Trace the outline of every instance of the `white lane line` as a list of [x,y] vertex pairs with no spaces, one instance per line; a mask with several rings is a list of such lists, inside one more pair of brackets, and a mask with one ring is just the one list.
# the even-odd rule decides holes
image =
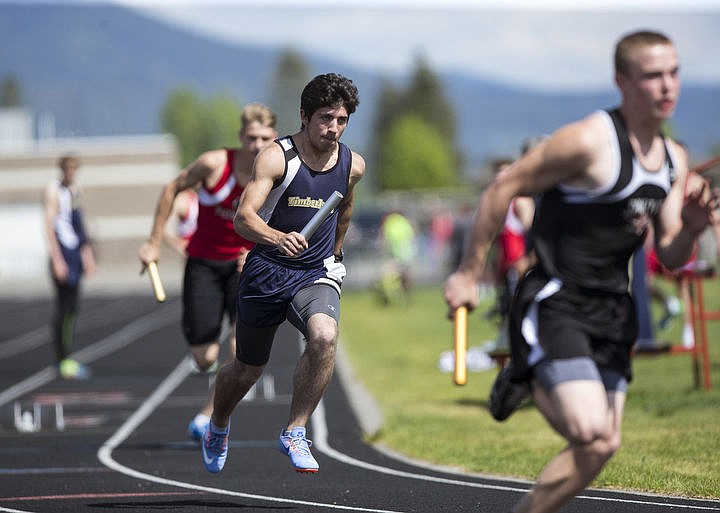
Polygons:
[[11,513],[36,513],[31,511],[14,509],[10,508],[0,507],[0,512]]
[[0,406],[7,404],[19,397],[24,395],[55,379],[58,375],[57,369],[53,366],[49,366],[10,387],[0,392]]
[[605,497],[586,496],[578,496],[575,498],[607,502],[617,502],[629,504],[652,506],[657,506],[681,509],[701,510],[708,511],[720,511],[720,508],[709,506],[700,506],[661,502],[646,501],[634,499],[629,499]]
[[[113,334],[78,351],[69,356],[85,363],[90,363],[117,350],[121,349],[145,334],[177,320],[177,311],[173,309],[161,309],[131,322]],[[0,392],[0,407],[50,382],[58,377],[56,366],[48,366],[14,385]]]
[[[172,486],[218,494],[281,503],[295,504],[332,509],[378,513],[402,513],[397,511],[341,506],[334,504],[320,503],[253,494],[205,486],[163,478],[135,470],[120,464],[112,458],[112,451],[124,441],[155,410],[190,373],[190,366],[186,357],[140,407],[98,451],[98,459],[111,469],[135,478]],[[439,477],[402,471],[365,462],[335,450],[328,444],[328,430],[323,399],[321,400],[311,419],[315,447],[324,454],[343,463],[380,473],[413,479],[474,488],[525,493],[528,489],[507,486],[473,482]],[[676,503],[657,502],[605,497],[580,496],[576,498],[591,500],[666,507],[691,510],[720,511],[717,507],[694,506]]]
[[[452,485],[517,492],[526,492],[528,488],[517,488],[506,486],[465,481],[403,471],[362,461],[335,450],[328,444],[328,430],[326,425],[324,404],[322,399],[311,418],[313,430],[313,446],[326,455],[342,463],[379,473],[400,477]],[[427,469],[433,470],[431,466]]]
[[294,504],[322,508],[373,513],[403,513],[398,511],[345,506],[333,504],[307,501],[239,492],[225,489],[203,486],[185,482],[168,479],[141,472],[123,465],[113,459],[112,452],[159,407],[180,383],[186,379],[190,372],[189,357],[185,357],[160,385],[100,448],[97,454],[98,460],[109,468],[125,475],[139,479],[166,485],[224,495],[277,503]]
[[5,358],[34,349],[44,344],[48,343],[50,330],[49,326],[37,328],[24,334],[3,342],[0,345],[0,359]]
[[[356,459],[332,449],[327,442],[327,427],[325,422],[324,405],[321,401],[311,419],[313,427],[313,446],[323,453],[330,457],[346,464],[389,475],[458,486],[516,492],[527,492],[528,488],[520,488],[444,478],[402,471],[369,463]],[[718,506],[700,506],[668,502],[658,502],[627,498],[578,495],[575,499],[580,499],[609,502],[615,502],[651,506],[658,506],[683,509],[711,511],[720,511]],[[656,498],[667,498],[663,496],[649,494],[636,494]],[[428,470],[444,471],[441,469],[435,469],[431,466],[427,466]],[[688,499],[697,502],[705,502],[705,499],[695,499]],[[484,477],[482,479],[493,479],[502,480],[502,478]],[[633,493],[631,492],[616,492],[620,493]]]
[[163,309],[137,319],[101,341],[88,346],[73,353],[72,357],[84,363],[90,363],[116,351],[124,347],[141,336],[173,322],[177,322],[178,318],[178,314],[176,309]]
[[[0,359],[7,358],[22,353],[27,352],[38,347],[49,343],[50,337],[50,326],[46,325],[32,330],[26,333],[5,341],[0,342]],[[82,324],[84,330],[88,330],[93,329],[99,326],[103,326],[107,323],[105,311],[112,311],[117,309],[118,300],[110,303],[100,310],[94,310],[87,313],[81,313],[81,317],[78,322]]]
[[[466,481],[462,480],[445,478],[403,471],[362,461],[335,450],[328,444],[328,431],[323,401],[321,400],[311,418],[313,430],[313,446],[319,451],[332,458],[345,464],[388,475],[457,486],[515,492],[527,492],[529,488],[523,488]],[[615,502],[651,506],[658,506],[683,509],[711,511],[720,511],[720,508],[711,506],[699,506],[676,503],[647,501],[643,500],[579,495],[575,499],[581,499],[610,502]],[[427,470],[444,471],[427,465]],[[502,478],[484,477],[484,479],[502,480]],[[663,498],[662,496],[648,494],[648,497]],[[704,502],[704,499],[689,499],[698,502]]]
[[52,467],[30,468],[6,468],[0,469],[0,475],[35,475],[58,474],[89,473],[105,472],[109,469],[97,466],[99,467]]

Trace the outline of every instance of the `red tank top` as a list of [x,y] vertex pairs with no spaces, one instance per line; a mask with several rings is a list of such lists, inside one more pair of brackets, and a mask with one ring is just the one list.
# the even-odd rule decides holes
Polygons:
[[236,149],[227,149],[227,162],[221,178],[211,190],[201,187],[198,193],[198,211],[197,228],[186,248],[188,257],[224,261],[235,260],[242,248],[251,249],[255,244],[239,236],[234,230],[233,219],[244,187],[239,184],[232,170]]
[[504,225],[498,236],[499,254],[499,260],[498,265],[500,273],[506,273],[512,265],[525,255],[525,236],[522,222],[515,212],[514,205],[515,201],[514,197],[507,212]]

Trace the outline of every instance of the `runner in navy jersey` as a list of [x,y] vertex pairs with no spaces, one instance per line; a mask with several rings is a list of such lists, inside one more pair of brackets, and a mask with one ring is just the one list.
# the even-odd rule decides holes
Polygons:
[[631,378],[630,353],[637,331],[635,309],[628,291],[628,262],[652,223],[659,259],[671,269],[683,264],[690,255],[698,235],[709,225],[718,222],[718,200],[704,181],[682,198],[689,166],[678,144],[660,133],[662,123],[673,115],[680,90],[679,61],[674,44],[665,35],[646,31],[629,34],[617,43],[615,55],[615,80],[623,99],[618,109],[597,112],[565,126],[497,176],[481,198],[470,237],[458,269],[446,281],[444,293],[451,318],[459,306],[474,308],[479,304],[478,284],[494,234],[501,225],[513,196],[540,196],[532,229],[537,265],[520,281],[510,311],[511,364],[500,372],[490,394],[490,411],[497,420],[505,420],[529,392],[546,421],[568,442],[565,448],[545,467],[532,490],[512,509],[516,513],[544,513],[556,511],[591,483],[619,447],[627,383]]
[[[364,174],[364,159],[339,141],[359,101],[357,90],[351,80],[336,74],[317,75],[302,91],[300,110],[301,130],[294,135],[282,138],[261,153],[256,160],[252,177],[245,190],[235,216],[236,232],[257,244],[248,256],[238,287],[237,306],[237,358],[230,364],[224,365],[218,373],[212,420],[203,443],[203,460],[208,472],[219,472],[225,463],[231,415],[235,407],[261,375],[269,357],[275,333],[279,325],[287,319],[305,336],[306,345],[295,370],[289,419],[280,432],[277,448],[290,457],[293,468],[299,472],[318,472],[318,466],[309,449],[305,426],[321,398],[333,372],[338,332],[340,289],[346,271],[342,262],[342,243],[351,218],[354,188]],[[307,241],[300,231],[335,190],[344,196],[342,202]]]

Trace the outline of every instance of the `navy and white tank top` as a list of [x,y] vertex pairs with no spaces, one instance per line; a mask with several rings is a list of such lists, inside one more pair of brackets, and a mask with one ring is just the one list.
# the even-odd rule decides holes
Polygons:
[[84,224],[83,213],[81,205],[81,196],[77,189],[67,187],[58,180],[52,184],[56,191],[58,202],[58,211],[54,221],[54,230],[57,236],[58,241],[62,247],[71,250],[76,250],[87,241]]
[[630,257],[643,242],[652,218],[656,216],[675,179],[672,151],[665,140],[665,161],[658,171],[652,172],[645,169],[635,157],[624,122],[618,110],[600,112],[606,121],[614,154],[613,178],[604,186],[589,190],[560,185],[540,195],[532,230],[539,267],[551,278],[559,278],[565,287],[621,293],[628,290],[628,265]]
[[[291,137],[289,136],[275,141],[285,152],[285,171],[280,183],[275,184],[258,214],[269,226],[285,233],[295,231],[299,233],[335,190],[346,197],[352,162],[352,152],[346,145],[339,143],[337,162],[332,168],[321,172],[314,171],[303,162]],[[338,214],[338,210],[334,209],[332,213],[319,227],[308,242],[309,248],[299,256],[294,258],[283,255],[273,246],[257,244],[252,251],[266,259],[291,268],[310,268],[323,266],[323,260],[333,255]]]

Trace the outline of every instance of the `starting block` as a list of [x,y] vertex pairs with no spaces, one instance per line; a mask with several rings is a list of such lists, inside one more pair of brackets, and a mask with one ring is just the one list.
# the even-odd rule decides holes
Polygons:
[[34,402],[30,408],[24,408],[21,402],[16,401],[13,406],[13,416],[14,426],[17,431],[21,433],[30,433],[39,432],[43,427],[43,411],[46,411],[45,419],[50,419],[50,425],[54,424],[54,428],[58,431],[64,431],[65,427],[64,412],[64,408],[62,402],[56,402],[53,404],[49,404],[38,402]]

